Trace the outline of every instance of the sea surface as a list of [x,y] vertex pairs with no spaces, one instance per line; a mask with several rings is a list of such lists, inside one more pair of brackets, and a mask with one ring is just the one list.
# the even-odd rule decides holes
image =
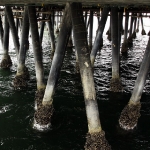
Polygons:
[[[13,80],[16,74],[17,60],[12,39],[10,39],[10,54],[13,64],[13,66],[9,69],[0,69],[0,150],[84,150],[84,146],[86,139],[86,134],[88,130],[86,117],[84,100],[80,75],[76,73],[75,66],[75,49],[67,49],[56,91],[53,101],[55,111],[52,120],[51,130],[48,132],[40,132],[33,129],[34,105],[34,99],[36,88],[36,84],[35,69],[31,38],[29,39],[30,45],[27,55],[26,64],[30,74],[30,79],[28,82],[28,88],[23,90],[15,90],[13,87]],[[141,100],[142,107],[141,110],[141,116],[139,119],[137,127],[132,131],[125,131],[119,127],[118,120],[122,110],[128,102],[130,98],[144,53],[146,48],[147,42],[149,37],[147,35],[141,36],[141,29],[133,43],[133,47],[130,48],[126,56],[120,55],[120,74],[123,87],[123,92],[117,93],[110,92],[111,66],[111,42],[107,40],[106,34],[104,32],[104,45],[97,55],[94,70],[94,78],[101,123],[107,139],[113,150],[150,150],[150,73],[148,76]],[[45,33],[42,45],[43,53],[43,59],[45,79],[45,84],[47,80],[51,63],[51,49],[49,36],[45,30]],[[2,47],[0,43],[0,61],[2,57]],[[149,26],[146,31],[148,34]]]

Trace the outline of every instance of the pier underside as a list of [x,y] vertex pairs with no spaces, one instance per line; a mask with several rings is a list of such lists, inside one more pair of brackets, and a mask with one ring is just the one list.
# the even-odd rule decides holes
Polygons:
[[[112,150],[107,139],[107,130],[105,136],[105,132],[102,127],[100,119],[100,113],[103,117],[102,122],[113,119],[114,115],[107,119],[108,110],[102,114],[97,105],[105,100],[98,97],[101,91],[107,93],[107,97],[114,97],[117,101],[119,93],[126,93],[125,85],[130,86],[128,77],[122,80],[123,71],[127,69],[125,76],[134,74],[133,79],[135,83],[131,97],[128,103],[124,108],[120,115],[119,124],[122,129],[128,130],[132,130],[137,127],[138,120],[142,113],[140,115],[141,105],[141,99],[149,72],[150,64],[150,25],[148,24],[150,16],[150,0],[75,0],[77,1],[69,0],[0,0],[0,50],[2,46],[0,54],[1,59],[0,66],[0,74],[7,68],[9,73],[13,73],[13,81],[14,91],[27,90],[28,85],[32,83],[35,91],[35,103],[31,106],[35,108],[32,126],[34,130],[47,132],[51,131],[51,124],[55,126],[52,119],[56,117],[58,112],[63,110],[68,115],[67,109],[73,110],[77,108],[70,109],[67,104],[65,111],[63,104],[65,100],[63,101],[58,96],[59,102],[55,96],[60,94],[56,91],[59,86],[63,86],[63,97],[64,95],[64,89],[68,90],[60,79],[60,75],[63,75],[62,70],[66,73],[64,79],[67,83],[68,73],[73,75],[73,78],[77,76],[73,81],[69,81],[72,86],[74,96],[78,94],[77,92],[81,90],[82,98],[77,110],[85,103],[83,111],[85,112],[84,116],[88,119],[85,121],[88,125],[84,150]],[[137,58],[137,65],[130,64],[130,52],[133,52],[134,47],[142,53]],[[108,82],[104,84],[99,75],[96,71],[99,66],[107,65],[98,72],[103,73],[102,78]],[[61,69],[69,62],[64,59],[74,57],[74,59],[68,69]],[[78,96],[72,102],[72,97],[67,90],[65,99],[69,98],[72,105],[75,100],[79,101]],[[112,100],[109,101],[110,110],[120,107],[121,101],[113,109]],[[29,73],[28,68],[34,70],[35,79],[31,78]],[[140,28],[141,35],[145,35],[139,39],[135,39]],[[106,26],[108,30],[106,33],[108,42],[105,42],[104,30]],[[10,69],[13,64],[16,60],[15,72]],[[104,47],[106,62],[101,56]],[[15,50],[15,59],[9,50]],[[145,43],[142,42],[142,38],[149,36]],[[9,39],[13,40],[13,46],[9,43]],[[138,75],[135,71],[129,71],[133,68],[136,72],[139,69]],[[145,31],[145,25],[148,30],[148,35]],[[80,129],[75,129],[75,132],[80,132]],[[34,60],[32,67],[30,60]],[[33,55],[30,58],[30,49]],[[100,92],[97,87],[103,88]],[[55,106],[60,103],[59,109]],[[57,129],[52,129],[53,132],[57,132]],[[105,72],[106,70],[110,72],[107,75]],[[1,85],[5,80],[0,80]],[[101,109],[106,108],[105,106],[99,108]],[[124,63],[128,64],[124,68]],[[138,45],[135,43],[143,43]],[[78,124],[80,127],[80,120]],[[1,91],[0,96],[3,94]],[[137,56],[134,53],[132,55]],[[16,74],[14,78],[14,76],[16,70]],[[108,86],[105,88],[105,84]],[[63,121],[61,124],[65,124]],[[79,87],[81,84],[82,88]],[[45,70],[47,74],[45,75]]]
[[66,2],[81,2],[83,6],[95,6],[110,5],[127,6],[142,6],[140,5],[144,6],[142,5],[150,6],[150,1],[148,0],[131,0],[133,1],[129,0],[75,0],[77,1],[71,0],[65,0],[67,1],[63,0],[35,0],[37,1],[29,0],[1,0],[0,3],[0,5],[16,5],[14,4],[22,5],[26,4],[29,5],[34,4],[39,5],[48,4],[61,5],[65,5]]

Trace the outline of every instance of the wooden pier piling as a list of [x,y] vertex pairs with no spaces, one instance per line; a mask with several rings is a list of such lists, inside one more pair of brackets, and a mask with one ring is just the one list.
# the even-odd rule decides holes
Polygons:
[[3,54],[0,66],[2,68],[10,68],[11,65],[12,67],[12,63],[9,53],[9,25],[8,20],[5,12],[4,21],[4,27],[3,42]]

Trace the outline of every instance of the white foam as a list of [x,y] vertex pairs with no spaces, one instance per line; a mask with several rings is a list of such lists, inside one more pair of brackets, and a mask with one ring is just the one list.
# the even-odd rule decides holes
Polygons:
[[39,131],[46,131],[50,130],[51,124],[52,123],[48,123],[47,125],[39,125],[34,118],[33,128]]
[[123,124],[119,121],[119,123],[120,127],[126,130],[132,130],[137,126],[137,122],[136,124],[133,125],[135,126],[131,126],[127,125],[127,126]]
[[0,108],[0,114],[4,113],[10,110],[11,103],[10,105],[2,106],[4,107]]
[[37,110],[37,102],[35,100],[35,105],[34,109]]

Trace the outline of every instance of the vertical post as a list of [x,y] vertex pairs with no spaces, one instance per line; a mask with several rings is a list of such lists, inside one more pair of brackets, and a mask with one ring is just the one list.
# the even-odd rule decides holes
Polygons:
[[3,42],[3,55],[0,66],[2,68],[10,68],[8,67],[12,66],[12,62],[10,57],[8,53],[9,49],[9,25],[8,20],[6,15],[6,11],[5,9],[4,23],[4,27]]
[[122,26],[123,14],[123,10],[121,7],[119,11],[118,22],[118,51],[120,52],[121,36],[122,34]]
[[118,46],[119,46],[118,41],[118,7],[112,7],[111,10],[111,31],[112,47],[112,78],[110,84],[110,90],[114,92],[118,92],[122,91],[122,89],[119,73],[119,66],[120,56],[120,52]]
[[55,19],[56,17],[55,21],[56,19],[56,25],[58,29],[59,27],[59,11],[56,11],[56,15]]
[[19,50],[19,40],[17,32],[15,25],[14,19],[11,7],[9,6],[5,6],[6,12],[6,13],[8,20],[12,35],[14,43],[17,56],[18,56]]
[[134,16],[133,18],[134,13],[131,14],[130,26],[129,33],[129,37],[131,37],[132,36],[133,28]]
[[85,20],[84,18],[85,22],[85,26],[87,23],[87,11],[85,11],[85,18],[84,16]]
[[128,48],[128,43],[127,39],[128,31],[128,24],[129,16],[129,12],[126,12],[125,15],[125,24],[124,37],[124,42],[123,42],[121,51],[122,53],[127,52]]
[[89,29],[89,46],[90,52],[92,48],[92,44],[93,30],[93,12],[94,11],[90,10],[90,22],[89,26],[90,24]]
[[53,106],[52,101],[53,103],[53,97],[57,83],[60,71],[63,61],[65,55],[65,51],[67,46],[67,44],[71,31],[71,20],[69,8],[70,7],[69,3],[67,3],[65,8],[62,22],[58,39],[58,41],[54,55],[50,71],[46,87],[44,95],[41,106],[39,106],[37,111],[34,116],[35,120],[34,127],[39,130],[41,129],[37,127],[39,126],[41,127],[45,130],[49,128],[50,122],[51,117],[53,113]]
[[55,50],[55,40],[54,33],[54,29],[52,24],[51,15],[50,15],[48,19],[50,20],[46,22],[48,23],[47,24],[50,36],[51,43],[52,55],[54,54]]
[[97,12],[96,10],[98,24],[99,24],[100,18],[100,10],[101,12],[100,8]]
[[137,78],[135,82],[135,85],[133,90],[132,95],[127,105],[123,110],[120,117],[119,122],[120,126],[124,129],[127,130],[134,129],[136,127],[138,120],[138,119],[140,116],[140,110],[141,106],[140,101],[142,94],[142,93],[146,80],[149,71],[150,63],[150,36],[149,39],[144,56],[143,57],[143,58]]
[[50,16],[51,17],[52,25],[52,26],[54,30],[55,20],[55,11],[54,10],[50,11],[52,12]]
[[137,13],[138,18],[137,23],[136,32],[139,32],[139,15],[141,14]]
[[104,29],[107,19],[108,14],[109,12],[109,8],[105,7],[104,7],[101,18],[101,20],[100,20],[98,28],[97,33],[93,46],[90,56],[92,67],[94,66],[94,63],[97,52],[100,48],[100,46],[102,39]]
[[[15,23],[16,29],[18,34],[19,26],[19,18],[16,18]],[[15,14],[18,15],[18,13]]]
[[146,35],[146,31],[145,33],[143,22],[142,13],[141,14],[141,21],[142,29],[141,33],[142,35]]
[[85,26],[84,21],[82,8],[82,4],[80,3],[72,3],[71,6],[71,12],[73,27],[73,29],[75,45],[77,52],[79,62],[80,72],[83,89],[84,96],[85,102],[86,111],[88,123],[88,131],[87,138],[85,146],[85,150],[101,149],[105,149],[105,148],[109,150],[111,148],[110,147],[105,138],[105,135],[103,130],[102,129],[100,122],[99,116],[98,107],[96,99],[96,95],[94,81],[91,64],[90,59],[90,52],[88,48],[87,37],[86,29]]
[[34,55],[35,67],[36,76],[37,86],[37,90],[40,91],[45,90],[44,77],[44,72],[42,58],[42,54],[41,43],[39,37],[38,28],[36,15],[36,11],[34,6],[28,6],[29,19],[31,31],[32,40],[33,50]]
[[4,33],[3,28],[1,14],[0,16],[0,37],[2,45],[3,43],[3,35]]
[[135,15],[134,22],[134,27],[132,36],[135,40],[136,36],[136,29],[137,17],[137,13],[133,14]]
[[108,30],[106,34],[108,35],[107,38],[110,42],[112,40],[111,37],[111,18],[112,20],[111,15],[111,11],[110,13],[110,25]]
[[28,42],[29,28],[29,24],[28,11],[28,7],[26,6],[25,5],[24,10],[23,22],[22,29],[21,40],[20,44],[21,43],[19,52],[18,56],[17,71],[14,81],[14,86],[16,89],[19,88],[23,88],[27,87],[27,83],[26,80],[29,79],[29,73],[27,67],[25,65],[26,52],[28,48]]
[[134,16],[133,18],[134,13],[131,14],[130,25],[129,34],[128,41],[128,45],[129,47],[132,46],[133,42],[133,37],[132,36],[133,30],[133,26]]
[[43,36],[45,24],[45,21],[43,21],[45,18],[45,14],[42,14],[42,20],[40,24],[40,28],[39,35],[41,43],[42,46],[42,44]]

